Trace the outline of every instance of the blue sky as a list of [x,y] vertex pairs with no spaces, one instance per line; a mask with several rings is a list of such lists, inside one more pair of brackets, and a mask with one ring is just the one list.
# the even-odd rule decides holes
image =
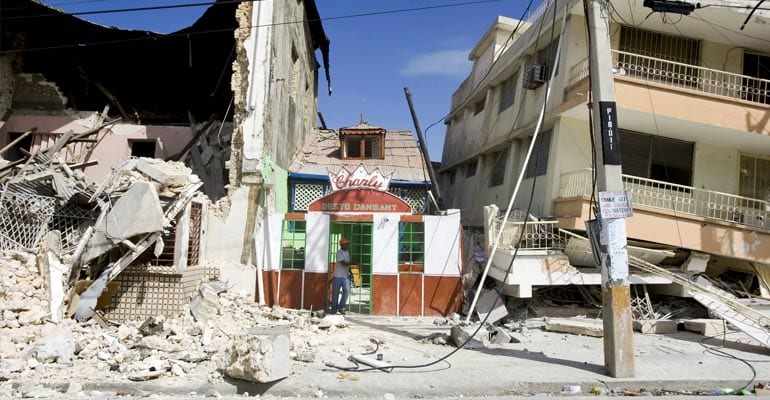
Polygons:
[[[323,24],[331,43],[330,66],[333,94],[326,95],[326,81],[319,82],[319,109],[330,129],[357,125],[360,113],[368,123],[390,129],[415,131],[403,89],[409,87],[420,124],[425,134],[431,159],[438,162],[441,156],[445,126],[442,122],[426,129],[449,112],[451,96],[469,72],[471,65],[467,58],[469,52],[499,14],[519,19],[526,6],[527,0],[504,0],[462,5],[475,0],[316,0],[321,19],[362,14],[455,4],[457,6],[325,20]],[[167,33],[189,26],[207,7],[196,7],[123,13],[88,15],[81,17],[94,22],[126,29],[136,29]],[[206,0],[50,0],[47,4],[70,12],[195,3]]]

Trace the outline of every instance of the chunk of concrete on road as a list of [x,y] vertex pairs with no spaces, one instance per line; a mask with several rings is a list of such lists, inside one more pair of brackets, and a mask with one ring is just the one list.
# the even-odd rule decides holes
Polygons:
[[190,174],[180,170],[164,162],[143,158],[136,161],[136,169],[154,180],[165,186],[182,186],[190,183]]
[[287,377],[290,369],[290,345],[289,328],[285,326],[268,327],[254,328],[247,333],[233,338],[233,342],[229,351],[229,359],[224,370],[225,374],[232,378],[263,383],[279,380]]
[[74,337],[70,330],[66,328],[62,328],[51,333],[45,336],[34,345],[29,353],[38,361],[42,363],[53,362],[64,364],[70,364],[77,348],[77,345]]
[[693,319],[684,321],[684,327],[686,330],[699,333],[705,336],[714,336],[724,334],[725,330],[724,321],[720,319]]
[[84,262],[88,262],[112,249],[115,245],[137,235],[162,231],[165,217],[158,198],[157,191],[152,184],[145,182],[135,182],[128,191],[119,198],[105,216],[103,224],[95,227],[95,231],[82,257]]
[[480,320],[484,321],[486,318],[486,323],[493,324],[501,319],[506,317],[508,314],[505,304],[505,300],[494,290],[483,290],[479,297],[476,308]]
[[603,337],[603,321],[599,319],[573,318],[547,318],[545,322],[545,328],[547,331],[568,333],[596,337]]
[[633,320],[633,329],[644,334],[660,334],[673,333],[677,332],[677,321],[669,320]]
[[[450,337],[457,348],[467,341],[467,342],[463,348],[470,349],[488,348],[487,338],[489,337],[489,333],[483,326],[479,329],[478,325],[471,325],[467,326],[455,325],[450,329]],[[471,336],[478,328],[478,332],[472,338]]]
[[491,337],[491,342],[498,344],[506,344],[511,343],[514,339],[506,330],[500,327],[496,327],[494,331],[492,332]]

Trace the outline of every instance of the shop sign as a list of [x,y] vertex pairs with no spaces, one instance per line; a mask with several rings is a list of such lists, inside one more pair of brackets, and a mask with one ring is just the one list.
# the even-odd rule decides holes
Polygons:
[[388,192],[366,188],[356,188],[333,192],[311,203],[308,207],[308,211],[315,212],[346,213],[377,213],[381,212],[394,213],[411,213],[411,206],[400,198]]
[[355,188],[365,188],[383,191],[387,191],[388,189],[392,174],[387,176],[382,175],[377,167],[371,174],[365,169],[363,165],[359,165],[351,174],[346,168],[342,167],[340,171],[336,173],[328,173],[332,191]]

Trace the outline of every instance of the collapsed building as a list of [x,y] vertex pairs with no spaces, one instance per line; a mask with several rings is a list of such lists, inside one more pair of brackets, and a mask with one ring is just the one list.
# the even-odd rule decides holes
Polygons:
[[[200,282],[218,278],[257,303],[318,310],[326,307],[329,299],[328,277],[338,236],[356,238],[360,267],[358,288],[367,293],[356,312],[386,315],[447,315],[458,310],[461,272],[459,212],[424,217],[430,183],[424,177],[425,163],[410,132],[344,128],[339,132],[316,127],[319,75],[322,65],[330,94],[329,44],[313,0],[288,4],[270,1],[214,3],[192,26],[166,35],[96,25],[30,0],[3,1],[0,113],[0,202],[0,244],[3,250],[42,252],[46,266],[50,319],[57,321],[73,315],[78,319],[101,318],[118,322],[183,312]],[[352,183],[337,193],[368,193],[359,199],[359,206],[385,199],[380,208],[355,211],[308,207],[312,202],[327,203],[331,177],[317,168],[350,175],[358,166],[382,164],[378,173],[393,177],[393,186],[376,191]],[[346,154],[311,168],[307,152],[319,138],[331,135]],[[371,157],[371,137],[379,135],[379,151]]]

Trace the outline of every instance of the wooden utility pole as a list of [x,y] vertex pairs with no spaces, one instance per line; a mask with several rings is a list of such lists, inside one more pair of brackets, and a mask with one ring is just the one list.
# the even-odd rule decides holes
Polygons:
[[630,288],[628,278],[628,261],[625,217],[630,216],[632,211],[630,196],[623,188],[619,139],[609,30],[609,24],[606,14],[598,0],[584,0],[588,20],[589,40],[589,57],[593,120],[593,131],[595,147],[595,165],[599,195],[599,219],[589,224],[589,230],[599,230],[599,245],[601,262],[605,364],[611,376],[621,378],[633,377],[635,373],[634,367],[632,331],[632,316],[630,304]]

